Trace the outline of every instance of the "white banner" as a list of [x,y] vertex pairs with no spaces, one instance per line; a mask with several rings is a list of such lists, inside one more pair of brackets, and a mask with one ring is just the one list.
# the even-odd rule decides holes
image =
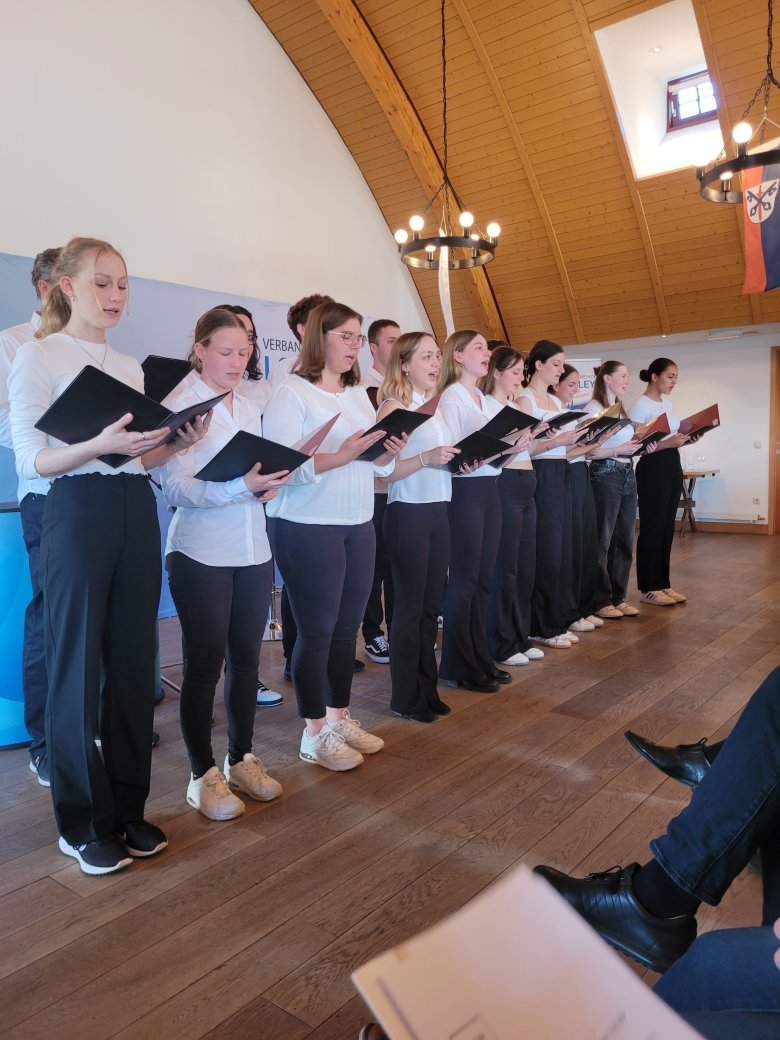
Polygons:
[[592,399],[596,371],[602,363],[600,358],[579,359],[566,356],[567,363],[576,369],[579,374],[579,387],[576,399],[568,406],[574,410],[579,410]]

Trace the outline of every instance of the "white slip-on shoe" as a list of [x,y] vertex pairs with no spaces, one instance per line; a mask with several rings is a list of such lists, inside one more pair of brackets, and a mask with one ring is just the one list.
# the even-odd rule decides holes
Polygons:
[[586,617],[585,620],[592,624],[595,628],[599,628],[604,626],[604,620],[595,614],[591,614]]
[[302,760],[312,764],[316,764],[333,771],[345,771],[353,769],[362,764],[364,760],[363,755],[349,746],[341,736],[326,723],[318,733],[312,736],[304,729],[301,741],[299,756]]
[[597,627],[584,617],[577,620],[569,626],[569,630],[576,633],[591,632]]
[[510,666],[521,666],[529,663],[529,658],[525,653],[519,652],[503,661],[499,662],[501,665]]
[[667,607],[675,605],[675,600],[669,596],[662,590],[653,590],[648,592],[640,593],[640,600],[646,603],[653,605]]
[[633,617],[639,615],[639,610],[625,601],[623,601],[616,605],[616,609],[620,611],[625,617]]
[[231,792],[225,777],[216,766],[212,766],[207,772],[197,779],[191,776],[188,786],[186,798],[188,803],[208,818],[217,821],[226,821],[242,815],[245,810],[244,803]]
[[246,753],[241,761],[231,765],[229,759],[229,755],[225,755],[224,774],[229,786],[237,789],[247,794],[255,800],[264,801],[270,801],[282,795],[282,786],[279,782],[268,775],[261,760],[251,753]]
[[328,721],[327,725],[342,738],[349,747],[363,754],[373,754],[383,749],[385,743],[381,738],[367,732],[358,721],[351,717],[348,709],[343,718],[335,723]]

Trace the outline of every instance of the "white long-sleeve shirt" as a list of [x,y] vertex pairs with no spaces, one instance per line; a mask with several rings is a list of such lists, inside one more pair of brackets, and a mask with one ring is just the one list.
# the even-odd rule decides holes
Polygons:
[[[263,417],[264,435],[274,441],[292,447],[313,433],[336,414],[338,418],[317,451],[324,453],[336,452],[346,438],[360,430],[367,430],[376,424],[376,414],[363,388],[346,386],[340,393],[329,392],[297,375],[289,375],[274,391]],[[394,469],[394,459],[386,467],[358,461],[315,475],[313,460],[294,471],[276,498],[267,504],[267,515],[303,524],[338,525],[362,524],[372,519],[374,508],[374,475],[386,476]]]
[[[8,381],[13,362],[21,346],[34,340],[34,335],[40,325],[40,316],[36,311],[28,322],[0,331],[0,445],[9,449],[13,448],[10,420],[10,408],[8,386]],[[47,478],[37,477],[31,479],[19,478],[17,495],[19,503],[29,493],[46,495],[51,484]]]
[[[28,343],[20,348],[13,363],[8,383],[9,389],[11,427],[18,476],[22,479],[32,481],[39,476],[34,464],[38,453],[45,447],[63,447],[64,443],[36,429],[34,425],[53,402],[60,396],[82,369],[90,365],[98,368],[142,393],[144,389],[144,375],[138,361],[107,346],[78,341],[63,333],[55,333],[42,340]],[[59,476],[92,473],[112,475],[124,473],[146,474],[140,458],[134,458],[116,469],[96,458]]]
[[[167,534],[166,553],[179,552],[205,565],[230,567],[262,564],[271,558],[263,506],[247,487],[242,475],[226,482],[202,481],[194,476],[241,430],[261,436],[260,412],[254,403],[234,393],[232,399],[233,415],[221,401],[214,409],[208,431],[202,440],[185,452],[171,456],[157,471],[167,504],[176,509]],[[204,383],[197,372],[190,372],[163,402],[173,412],[214,397],[215,392]]]
[[[451,385],[443,392],[439,405],[444,421],[452,436],[451,444],[455,444],[481,429],[495,413],[490,409],[483,394],[479,390],[475,390],[479,403],[459,381]],[[468,474],[456,474],[464,479],[470,477],[496,477],[501,473],[501,468],[486,464]]]

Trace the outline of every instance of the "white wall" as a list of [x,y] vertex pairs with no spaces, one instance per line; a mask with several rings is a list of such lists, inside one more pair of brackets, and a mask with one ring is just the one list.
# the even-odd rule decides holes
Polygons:
[[[712,467],[722,471],[716,478],[700,481],[695,490],[696,515],[702,518],[734,520],[746,522],[767,516],[770,452],[769,435],[770,374],[770,347],[780,343],[778,334],[757,334],[735,339],[716,341],[703,340],[672,343],[670,338],[635,342],[631,347],[602,344],[566,349],[571,358],[600,356],[603,361],[614,358],[628,365],[631,379],[626,401],[631,404],[645,389],[637,373],[656,357],[669,357],[679,365],[679,381],[671,399],[676,413],[682,417],[692,414],[713,403],[719,404],[722,428],[708,433],[696,444],[685,449],[684,464],[693,469]],[[759,498],[759,504],[753,504],[753,497]]]
[[313,95],[247,0],[36,0],[35,4],[0,0],[4,57],[0,65],[0,138],[4,157],[0,167],[0,252],[28,256],[79,233],[106,238],[123,250],[132,275],[272,300],[291,301],[311,292],[327,292],[365,313],[396,318],[404,329],[430,328],[409,273],[399,261],[393,237],[353,159]]

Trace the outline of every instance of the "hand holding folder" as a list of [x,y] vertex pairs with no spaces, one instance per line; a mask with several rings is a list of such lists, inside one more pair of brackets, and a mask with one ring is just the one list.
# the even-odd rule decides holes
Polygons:
[[320,446],[339,418],[338,413],[312,433],[303,438],[291,448],[266,438],[244,431],[238,431],[224,447],[194,476],[201,480],[223,482],[246,476],[259,465],[263,474],[291,473],[309,459]]
[[652,420],[635,428],[633,439],[640,442],[640,447],[635,451],[631,457],[635,457],[646,452],[649,445],[653,444],[665,438],[670,432],[670,428],[666,412],[662,412],[659,416]]
[[719,409],[717,404],[714,404],[686,418],[681,420],[679,430],[680,434],[690,437],[698,437],[720,425]]

